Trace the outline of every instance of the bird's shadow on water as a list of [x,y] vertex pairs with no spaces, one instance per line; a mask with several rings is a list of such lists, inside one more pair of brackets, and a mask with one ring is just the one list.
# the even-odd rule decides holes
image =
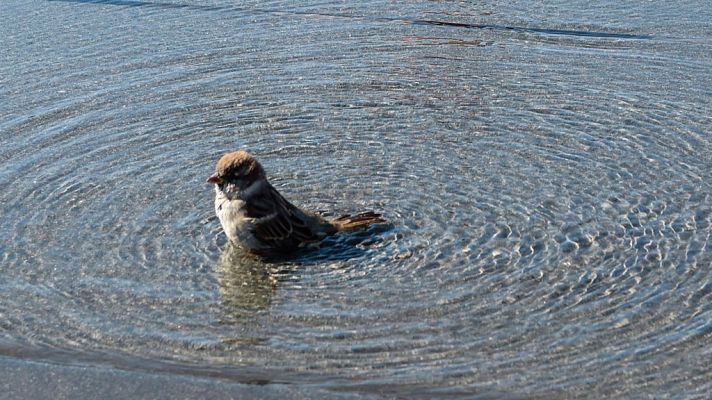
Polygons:
[[332,264],[366,257],[373,247],[384,241],[384,234],[394,227],[390,223],[371,225],[368,229],[355,232],[337,234],[326,238],[315,245],[284,256],[272,256],[268,257],[253,255],[240,247],[227,243],[218,260],[216,269],[218,277],[220,303],[236,317],[243,318],[269,308],[281,282],[292,281],[298,278],[299,271],[306,267],[317,267],[322,264]]
[[327,237],[312,247],[305,248],[287,257],[273,258],[263,258],[267,262],[283,262],[287,261],[301,265],[306,265],[344,261],[364,257],[369,253],[370,249],[384,240],[383,234],[393,229],[392,223],[381,223],[369,226],[367,229],[346,233],[342,233]]

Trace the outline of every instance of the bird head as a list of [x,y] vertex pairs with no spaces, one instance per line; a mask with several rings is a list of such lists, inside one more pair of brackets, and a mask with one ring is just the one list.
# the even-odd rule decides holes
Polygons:
[[230,200],[241,198],[242,193],[258,181],[265,179],[265,174],[264,170],[258,161],[251,155],[245,151],[240,150],[223,155],[218,161],[216,165],[215,173],[208,178],[207,182],[215,185],[217,191],[223,192]]

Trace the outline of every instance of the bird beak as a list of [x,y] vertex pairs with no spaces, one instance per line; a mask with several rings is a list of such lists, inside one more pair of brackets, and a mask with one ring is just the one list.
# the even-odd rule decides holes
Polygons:
[[223,179],[217,176],[217,173],[216,173],[212,175],[207,179],[207,183],[214,184],[218,184],[218,185],[223,183]]

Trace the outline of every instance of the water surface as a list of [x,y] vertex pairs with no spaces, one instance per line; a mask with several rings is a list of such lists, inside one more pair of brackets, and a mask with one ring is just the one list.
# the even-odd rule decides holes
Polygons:
[[[313,389],[320,395],[496,397],[653,397],[704,398],[712,389],[712,196],[712,35],[712,13],[704,2],[385,2],[285,2],[93,1],[6,1],[0,14],[0,211],[0,356],[74,367],[96,366],[213,380],[216,388],[233,383],[287,386],[295,397]],[[212,209],[212,190],[205,182],[221,152],[245,148],[258,156],[275,186],[295,204],[332,215],[371,209],[383,212],[393,225],[358,237],[338,237],[328,250],[286,262],[263,263],[227,246]]]

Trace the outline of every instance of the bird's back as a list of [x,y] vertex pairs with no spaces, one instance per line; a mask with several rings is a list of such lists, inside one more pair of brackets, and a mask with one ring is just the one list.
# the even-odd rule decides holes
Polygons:
[[244,204],[244,216],[248,218],[251,223],[245,226],[253,238],[250,242],[259,244],[256,246],[244,246],[256,252],[288,252],[318,241],[329,235],[336,233],[337,229],[335,226],[316,214],[305,211],[295,206],[278,193],[267,181],[267,189],[252,197]]

